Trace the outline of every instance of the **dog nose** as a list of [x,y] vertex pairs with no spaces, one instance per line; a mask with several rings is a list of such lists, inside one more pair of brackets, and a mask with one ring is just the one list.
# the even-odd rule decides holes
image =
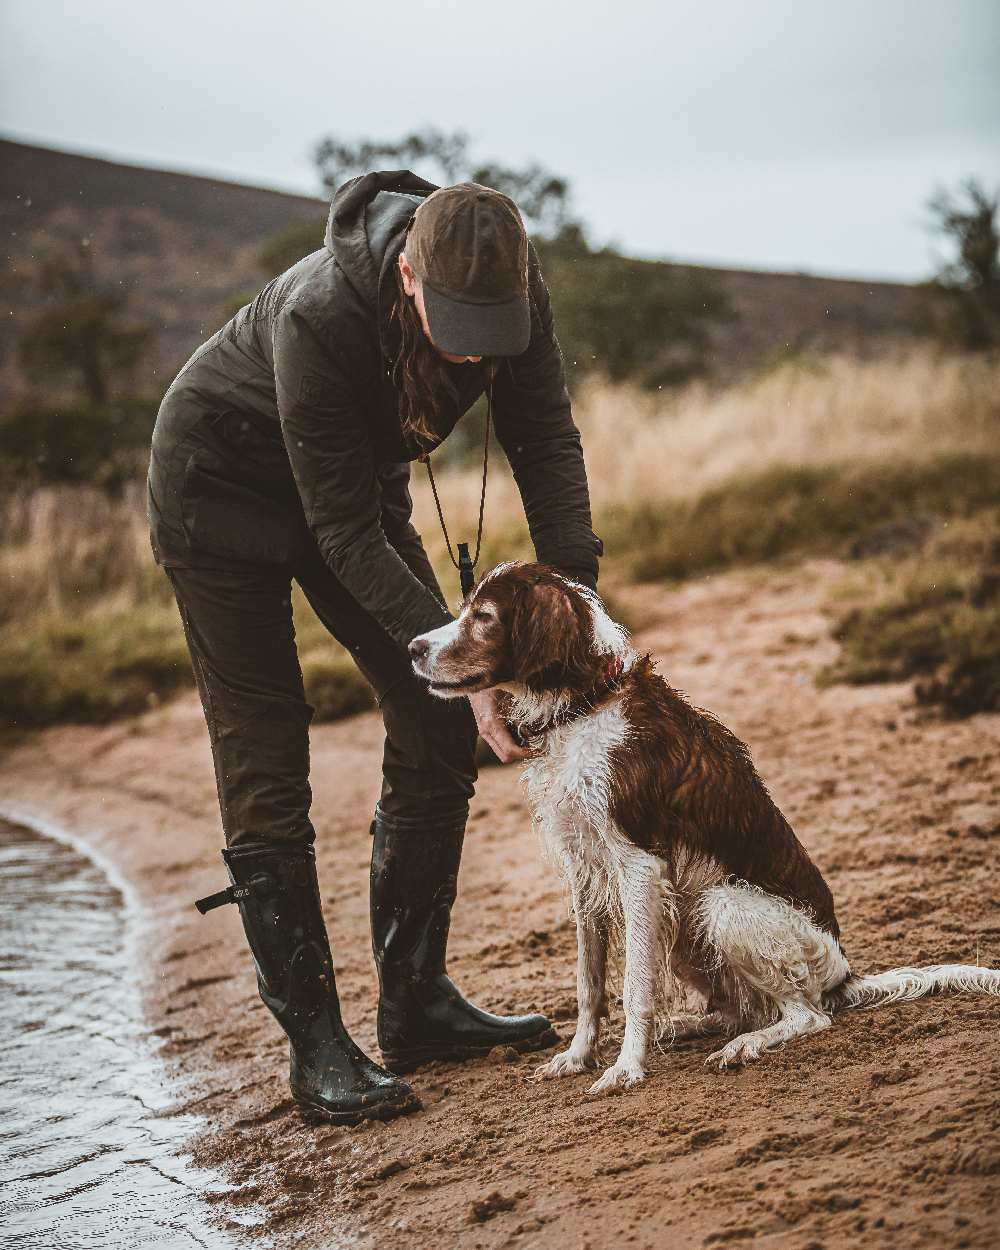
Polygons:
[[417,637],[409,645],[409,653],[412,659],[415,660],[426,657],[430,649],[430,643],[425,639]]

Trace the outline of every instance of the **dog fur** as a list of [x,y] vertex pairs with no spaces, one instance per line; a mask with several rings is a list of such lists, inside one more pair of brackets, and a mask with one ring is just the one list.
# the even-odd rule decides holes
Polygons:
[[607,1015],[606,981],[609,957],[623,959],[624,1040],[618,1057],[590,1087],[595,1094],[633,1085],[645,1078],[651,1046],[659,1040],[718,1035],[726,1040],[705,1060],[723,1067],[754,1061],[766,1050],[829,1027],[835,1010],[872,1006],[950,990],[1000,994],[1000,971],[963,964],[900,969],[871,976],[854,976],[844,952],[830,889],[759,778],[746,746],[712,715],[693,706],[658,674],[650,654],[639,655],[594,592],[542,565],[507,562],[489,572],[466,599],[457,620],[410,643],[414,670],[438,697],[458,697],[490,687],[507,692],[506,718],[535,751],[522,774],[544,851],[570,888],[578,933],[578,1021],[571,1044],[535,1071],[540,1080],[599,1068],[601,1020]]

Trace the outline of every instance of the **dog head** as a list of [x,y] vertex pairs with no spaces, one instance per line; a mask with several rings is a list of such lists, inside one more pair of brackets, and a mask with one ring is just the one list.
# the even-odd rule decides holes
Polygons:
[[440,697],[457,697],[498,686],[516,695],[558,693],[567,697],[592,689],[613,657],[625,658],[631,652],[624,629],[609,618],[595,593],[542,564],[506,562],[487,573],[464,601],[457,620],[414,638],[409,647],[414,673],[427,681],[431,692]]

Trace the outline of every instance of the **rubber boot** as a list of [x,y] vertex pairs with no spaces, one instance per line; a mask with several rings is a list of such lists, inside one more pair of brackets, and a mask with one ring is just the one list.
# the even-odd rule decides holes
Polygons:
[[465,819],[417,830],[402,829],[383,820],[377,810],[371,829],[373,840],[370,893],[373,948],[379,977],[378,1041],[385,1064],[395,1072],[408,1072],[431,1060],[459,1060],[485,1054],[495,1046],[509,1046],[521,1052],[551,1046],[559,1039],[545,1015],[497,1016],[466,1001],[447,974],[445,961],[451,909],[456,897],[458,872],[464,837]]
[[260,996],[290,1039],[290,1087],[294,1099],[307,1118],[348,1125],[367,1118],[386,1119],[418,1109],[421,1105],[410,1087],[369,1059],[348,1035],[342,1022],[331,954],[323,919],[312,845],[257,845],[233,847],[222,852],[233,887],[196,904],[202,913],[229,901],[237,903],[256,968]]

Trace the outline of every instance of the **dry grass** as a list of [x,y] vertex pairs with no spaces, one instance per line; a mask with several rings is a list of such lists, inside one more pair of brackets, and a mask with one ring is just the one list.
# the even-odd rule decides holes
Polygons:
[[[836,488],[853,500],[853,482],[867,482],[866,508],[855,518],[858,526],[882,519],[870,499],[895,494],[887,480],[906,482],[915,504],[953,494],[955,516],[974,511],[1000,463],[1000,361],[943,355],[928,350],[865,363],[842,356],[793,362],[731,388],[715,391],[696,384],[677,393],[651,395],[591,380],[575,400],[574,414],[583,436],[598,531],[611,538],[602,574],[605,587],[634,575],[638,566],[676,576],[692,569],[796,551],[795,542],[817,496]],[[150,555],[141,486],[118,502],[83,488],[50,489],[8,501],[0,523],[0,696],[6,721],[41,723],[57,718],[99,719],[136,706],[137,673],[146,674],[152,699],[183,681],[172,641],[159,668],[149,660],[161,640],[180,638],[170,587]],[[299,643],[307,675],[311,671],[321,715],[330,717],[356,710],[365,696],[353,669],[300,599],[296,601]],[[510,555],[531,555],[521,505],[511,477],[497,456],[490,481],[483,567]],[[478,469],[442,467],[439,482],[451,533],[472,538],[478,506]],[[414,467],[415,521],[451,600],[457,579],[447,560],[426,478]],[[748,546],[732,537],[771,528],[791,489],[796,508],[779,547]],[[682,539],[685,550],[701,546],[696,562],[677,556],[682,521],[699,543]],[[838,505],[835,530],[839,540],[855,522]],[[129,661],[129,640],[134,632],[138,668]]]
[[[949,452],[1000,453],[1000,361],[954,356],[928,349],[868,362],[837,356],[800,361],[718,392],[697,383],[676,393],[646,393],[596,380],[586,383],[574,403],[574,417],[581,430],[596,521],[616,523],[636,509],[663,501],[692,500],[716,487],[780,466],[876,465],[899,460],[923,460]],[[471,467],[448,475],[444,496],[451,531],[474,536],[479,494],[478,470]],[[491,534],[525,535],[524,518],[511,475],[492,474],[486,513]],[[447,566],[430,491],[416,465],[414,493],[416,522],[439,570]]]

